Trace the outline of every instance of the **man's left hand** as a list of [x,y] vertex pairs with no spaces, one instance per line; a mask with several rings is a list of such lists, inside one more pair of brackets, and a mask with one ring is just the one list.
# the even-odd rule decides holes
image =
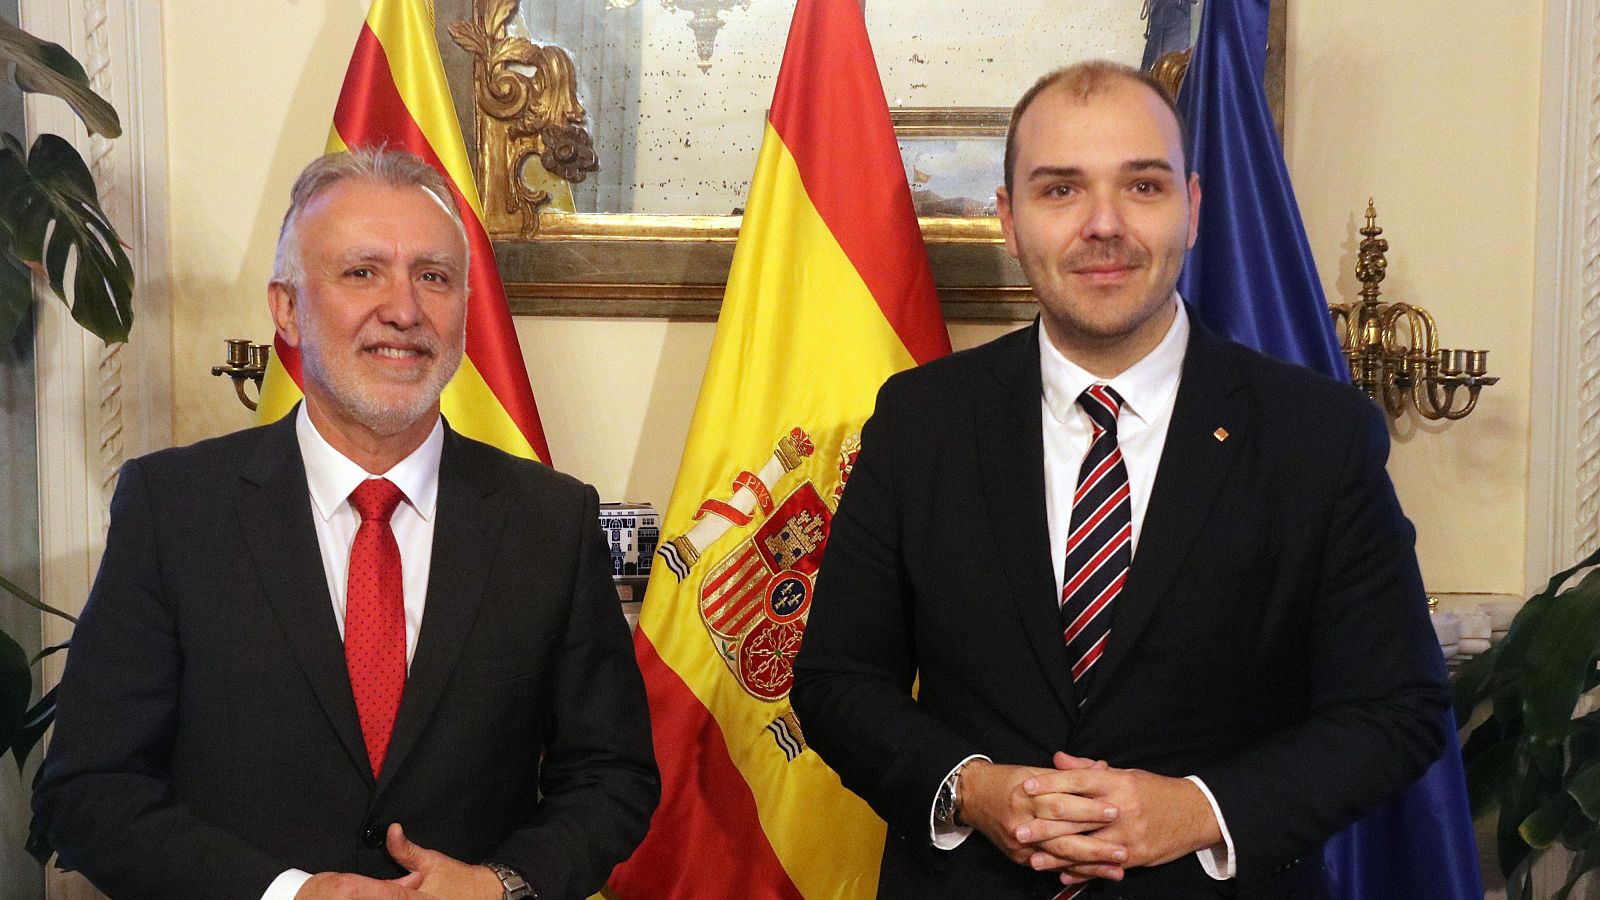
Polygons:
[[386,836],[386,843],[389,854],[397,863],[409,871],[423,876],[420,891],[443,900],[500,900],[504,895],[504,887],[493,871],[485,866],[463,863],[443,853],[418,846],[406,837],[400,824],[394,823],[389,826]]
[[[1093,832],[1093,837],[1126,847],[1129,855],[1123,867],[1158,866],[1223,841],[1221,830],[1208,801],[1198,787],[1186,779],[1162,776],[1139,769],[1093,768],[1077,765],[1082,761],[1063,753],[1055,754],[1056,771],[1032,778],[1022,787],[1031,797],[1060,793],[1101,800],[1119,810],[1114,822]],[[1037,819],[1028,826],[1044,839],[1038,841],[1042,851],[1064,859],[1075,859],[1081,836],[1073,834],[1045,837],[1060,824]],[[1094,866],[1068,867],[1086,875],[1101,875]]]

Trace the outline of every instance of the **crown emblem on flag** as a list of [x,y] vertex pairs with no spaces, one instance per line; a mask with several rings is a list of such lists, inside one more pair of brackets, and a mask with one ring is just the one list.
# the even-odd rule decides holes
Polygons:
[[[705,499],[695,514],[696,525],[686,533],[664,542],[658,552],[668,569],[684,581],[704,551],[731,529],[754,525],[753,532],[712,562],[698,591],[699,614],[720,656],[747,694],[773,703],[786,697],[793,683],[793,662],[802,641],[816,577],[839,491],[833,491],[831,504],[807,477],[778,501],[773,496],[780,480],[816,452],[807,431],[797,427],[781,438],[760,471],[741,471],[734,477],[728,499]],[[853,433],[841,448],[838,463],[841,476],[847,478],[860,441]]]

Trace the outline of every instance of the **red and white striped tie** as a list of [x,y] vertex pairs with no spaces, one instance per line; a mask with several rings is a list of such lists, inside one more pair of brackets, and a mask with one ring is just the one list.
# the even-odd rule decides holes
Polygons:
[[[1087,696],[1091,673],[1104,652],[1112,618],[1111,605],[1124,586],[1131,562],[1132,526],[1129,480],[1117,439],[1117,419],[1124,401],[1111,387],[1097,384],[1086,389],[1077,400],[1095,425],[1091,443],[1081,467],[1071,513],[1061,604],[1065,641],[1080,707]],[[1087,883],[1064,887],[1051,900],[1072,900],[1088,887]]]
[[1109,635],[1113,602],[1126,582],[1132,554],[1132,521],[1129,480],[1117,439],[1117,418],[1124,401],[1110,386],[1093,384],[1077,400],[1095,425],[1092,441],[1081,467],[1071,513],[1061,601],[1065,643],[1080,706],[1087,696],[1092,672],[1102,655]]

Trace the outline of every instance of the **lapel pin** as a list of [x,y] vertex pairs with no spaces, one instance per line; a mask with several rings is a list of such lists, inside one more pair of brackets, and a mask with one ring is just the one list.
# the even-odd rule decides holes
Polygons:
[[1225,428],[1219,427],[1214,431],[1213,435],[1219,443],[1223,442],[1228,438],[1229,433]]

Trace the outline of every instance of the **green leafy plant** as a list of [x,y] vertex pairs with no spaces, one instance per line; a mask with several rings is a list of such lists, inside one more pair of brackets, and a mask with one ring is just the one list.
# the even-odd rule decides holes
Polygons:
[[[126,341],[132,325],[134,274],[117,233],[101,208],[91,173],[73,146],[61,137],[43,133],[26,153],[20,140],[10,133],[0,133],[0,342],[9,342],[28,318],[32,303],[32,274],[41,274],[58,297],[69,304],[74,320],[107,343]],[[61,46],[41,40],[0,19],[0,63],[12,63],[16,85],[23,91],[58,96],[70,105],[91,133],[115,139],[122,131],[115,110],[91,89],[84,68]],[[71,291],[67,289],[68,268],[74,260]]]
[[[67,648],[69,641],[44,648],[30,659],[20,645],[8,635],[0,631],[0,753],[10,750],[19,769],[25,765],[29,754],[43,736],[54,718],[56,689],[52,688],[30,707],[29,702],[32,692],[32,668],[44,659]],[[31,607],[74,623],[76,618],[63,611],[44,603],[7,579],[0,577],[0,587]]]
[[[1530,598],[1514,619],[1505,638],[1463,667],[1455,687],[1457,721],[1470,723],[1463,754],[1474,817],[1495,814],[1499,864],[1509,883],[1530,897],[1533,861],[1559,845],[1572,853],[1565,881],[1550,900],[1565,900],[1581,876],[1600,867],[1600,708],[1585,712],[1591,704],[1584,695],[1600,686],[1600,567],[1599,550],[1574,567],[1555,576],[1543,591]],[[1472,715],[1487,703],[1488,717],[1473,724]],[[1593,569],[1569,586],[1573,576],[1585,569]]]
[[[90,169],[70,143],[57,135],[42,134],[26,152],[17,136],[0,131],[0,343],[9,343],[30,316],[33,300],[33,274],[41,274],[55,294],[69,304],[74,320],[107,343],[126,342],[131,329],[134,274],[117,233],[101,208]],[[61,46],[39,39],[0,19],[0,68],[9,63],[15,83],[22,91],[57,96],[69,104],[91,133],[114,139],[122,133],[115,109],[93,91],[83,67]],[[68,647],[66,642],[44,649],[30,659],[17,641],[0,631],[0,753],[11,751],[20,769],[54,719],[55,689],[29,707],[33,687],[32,670],[41,660]],[[76,618],[44,602],[2,577],[0,588],[40,611],[75,622]],[[72,269],[72,290],[67,289],[68,268]]]

